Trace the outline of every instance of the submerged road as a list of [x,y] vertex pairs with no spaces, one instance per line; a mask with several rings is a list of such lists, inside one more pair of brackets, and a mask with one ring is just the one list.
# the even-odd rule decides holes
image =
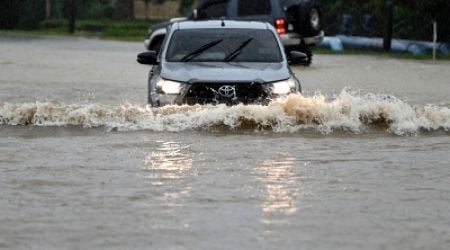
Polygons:
[[0,37],[0,249],[334,249],[450,249],[450,185],[450,139],[448,130],[450,126],[450,62],[413,61],[369,56],[345,56],[317,55],[311,68],[295,67],[296,74],[303,81],[304,95],[268,106],[170,107],[155,111],[145,107],[148,67],[135,63],[136,54],[143,50],[143,44],[66,38],[40,38],[32,39]]

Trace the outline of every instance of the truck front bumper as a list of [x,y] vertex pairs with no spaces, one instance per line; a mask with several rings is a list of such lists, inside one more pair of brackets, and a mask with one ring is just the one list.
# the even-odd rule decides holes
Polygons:
[[324,33],[322,30],[317,36],[307,37],[303,37],[296,33],[289,33],[280,35],[281,40],[284,46],[294,46],[299,45],[302,39],[304,40],[306,44],[312,46],[320,44],[323,41],[324,37]]

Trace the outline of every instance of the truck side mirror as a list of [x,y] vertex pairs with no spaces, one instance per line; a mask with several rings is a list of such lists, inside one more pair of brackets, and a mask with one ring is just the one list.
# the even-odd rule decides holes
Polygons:
[[295,65],[304,65],[302,66],[308,65],[308,58],[306,54],[298,51],[292,51],[289,53],[289,57],[288,60],[290,64]]
[[158,64],[157,59],[157,52],[155,51],[147,51],[149,52],[145,52],[138,54],[137,58],[137,62],[141,64],[153,65],[157,65]]

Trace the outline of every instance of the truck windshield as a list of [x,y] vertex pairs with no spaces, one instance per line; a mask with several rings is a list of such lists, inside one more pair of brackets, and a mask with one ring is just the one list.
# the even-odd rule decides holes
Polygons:
[[281,62],[282,58],[278,42],[274,34],[268,30],[246,29],[189,29],[175,31],[170,41],[166,57],[166,61],[173,62],[232,62]]

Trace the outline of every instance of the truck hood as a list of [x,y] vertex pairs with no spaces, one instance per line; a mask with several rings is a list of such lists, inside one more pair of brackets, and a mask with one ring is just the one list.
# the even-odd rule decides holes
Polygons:
[[183,82],[198,81],[229,81],[246,82],[250,81],[271,82],[286,79],[290,77],[290,73],[286,64],[282,63],[236,63],[232,62],[228,63],[224,62],[211,63],[195,62],[164,62],[162,66],[161,77],[166,79]]

